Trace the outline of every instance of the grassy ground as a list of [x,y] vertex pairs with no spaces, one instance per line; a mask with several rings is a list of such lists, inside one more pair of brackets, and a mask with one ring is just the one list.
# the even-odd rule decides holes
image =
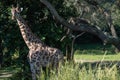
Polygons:
[[[110,67],[106,67],[106,66],[103,68],[99,67],[101,66],[97,67],[92,68],[92,67],[91,65],[87,66],[83,66],[81,67],[79,66],[83,64],[74,64],[65,62],[67,63],[63,66],[60,66],[57,76],[55,72],[56,71],[51,71],[51,73],[49,73],[50,77],[48,75],[47,78],[44,74],[44,72],[42,72],[42,76],[37,80],[46,80],[44,79],[49,80],[120,80],[120,73],[118,69],[115,64]],[[29,79],[24,79],[26,78],[19,76],[21,75],[15,74],[18,76],[13,75],[15,76],[11,78],[0,78],[0,80],[31,80],[31,77],[27,78]],[[13,70],[18,70],[16,69],[10,69],[12,70],[8,72],[11,72]],[[24,76],[26,76],[25,74]]]
[[[47,79],[50,80],[120,80],[120,76],[118,71],[116,67],[116,65],[114,65],[108,68],[109,67],[104,67],[104,69],[100,68],[102,67],[98,67],[92,68],[91,66],[85,67],[87,66],[80,67],[82,68],[78,67],[81,65],[77,64],[73,65],[74,64],[67,64],[61,67],[60,68],[57,76],[56,73],[52,72],[51,74],[53,74]],[[42,77],[41,80],[44,80],[44,77]]]
[[107,61],[118,61],[116,60],[120,61],[120,54],[116,54],[112,55],[112,54],[107,55],[103,55],[89,54],[80,54],[82,55],[78,54],[76,54],[74,55],[75,59],[76,60],[91,60],[95,61],[93,60],[98,61],[102,60]]
[[[46,80],[120,80],[120,68],[118,69],[116,65],[116,63],[111,65],[111,63],[109,67],[108,67],[104,65],[104,68],[100,66],[96,66],[93,68],[91,64],[87,66],[80,63],[73,64],[66,62],[66,64],[65,65],[60,67],[58,74],[57,76],[53,70],[50,74],[50,77],[46,77],[45,77],[43,72],[41,79],[40,77],[40,80],[44,80],[46,78]],[[120,55],[119,53],[115,54],[113,51],[112,47],[108,45],[109,46],[105,46],[107,50],[103,51],[103,45],[97,44],[88,44],[86,45],[82,45],[78,48],[79,47],[76,47],[75,54],[75,60],[81,61],[79,60],[90,61],[104,61],[102,62],[107,61],[120,61]],[[25,71],[20,72],[20,69],[15,67],[8,67],[10,68],[6,68],[0,69],[0,80],[31,80],[30,72],[28,72],[22,73]],[[12,78],[6,78],[9,77],[12,76]],[[82,68],[81,66],[82,65]],[[30,77],[27,77],[28,76]],[[28,78],[25,78],[26,77]]]
[[11,77],[18,72],[19,72],[20,68],[16,68],[15,66],[10,66],[12,67],[7,67],[0,69],[0,80],[9,80],[10,76]]
[[104,46],[100,44],[83,44],[85,45],[81,45],[81,47],[76,49],[75,51],[75,55],[74,56],[75,60],[91,60],[95,61],[93,60],[98,61],[102,60],[107,61],[119,61],[120,59],[120,53],[115,53],[113,47],[109,45],[105,46],[105,50],[103,51]]

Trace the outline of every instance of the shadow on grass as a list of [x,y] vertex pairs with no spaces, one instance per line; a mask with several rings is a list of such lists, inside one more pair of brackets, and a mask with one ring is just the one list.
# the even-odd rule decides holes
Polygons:
[[81,44],[78,46],[77,44],[75,47],[75,54],[91,54],[102,55],[106,52],[104,51],[107,51],[107,54],[116,54],[114,51],[114,50],[113,46],[109,45],[105,45],[105,47],[103,44],[97,43],[95,44]]

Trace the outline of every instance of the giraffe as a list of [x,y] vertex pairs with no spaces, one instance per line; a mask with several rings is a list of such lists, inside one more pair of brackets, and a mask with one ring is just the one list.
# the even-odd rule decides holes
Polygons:
[[13,20],[16,19],[20,30],[21,32],[22,38],[23,36],[24,41],[26,44],[29,50],[28,56],[28,60],[30,65],[30,67],[32,74],[32,80],[36,80],[37,79],[36,75],[40,75],[41,73],[41,68],[44,67],[48,67],[52,66],[52,68],[55,68],[57,70],[59,66],[59,63],[63,61],[63,56],[62,51],[58,50],[60,49],[50,47],[45,44],[36,36],[35,37],[35,33],[34,35],[31,30],[25,21],[21,16],[20,13],[20,9],[17,7],[13,7],[13,5],[11,9],[12,17]]

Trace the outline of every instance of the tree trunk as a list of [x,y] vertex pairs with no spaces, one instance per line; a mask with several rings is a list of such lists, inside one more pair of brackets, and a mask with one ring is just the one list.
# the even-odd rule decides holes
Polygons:
[[71,55],[70,53],[71,60],[74,60],[74,44],[76,39],[84,34],[86,32],[83,32],[79,34],[73,38],[71,46]]
[[[113,24],[111,24],[110,28],[112,36],[117,39],[118,39],[118,38],[115,28]],[[120,45],[117,44],[112,46],[115,47],[115,51],[116,53],[120,52]]]
[[115,51],[116,53],[120,52],[120,43],[116,44],[113,44],[113,47],[115,47]]
[[67,59],[66,57],[67,61],[71,61],[72,59],[71,60],[71,56],[70,52],[71,54],[71,49],[70,45],[66,45],[66,55]]
[[[113,24],[112,16],[111,15],[111,11],[103,13],[105,14],[106,20],[111,32],[112,36],[113,37],[117,39],[118,39],[118,36],[116,32],[115,28]],[[115,47],[115,52],[120,52],[119,45],[117,44],[112,46]]]

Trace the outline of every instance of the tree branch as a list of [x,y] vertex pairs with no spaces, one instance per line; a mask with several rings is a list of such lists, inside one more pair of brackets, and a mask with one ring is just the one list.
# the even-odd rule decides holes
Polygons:
[[79,34],[73,38],[71,48],[71,59],[75,58],[73,57],[74,55],[74,44],[76,39],[84,34],[86,32],[83,32]]
[[53,6],[46,0],[40,0],[41,4],[42,3],[49,9],[55,20],[59,21],[61,24],[70,29],[74,31],[81,31],[90,33],[98,36],[103,42],[107,43],[111,43],[118,44],[119,42],[119,40],[115,38],[111,37],[110,37],[107,35],[106,35],[100,30],[96,27],[95,26],[87,25],[75,25],[71,23],[68,23],[65,19],[60,16],[59,15]]

